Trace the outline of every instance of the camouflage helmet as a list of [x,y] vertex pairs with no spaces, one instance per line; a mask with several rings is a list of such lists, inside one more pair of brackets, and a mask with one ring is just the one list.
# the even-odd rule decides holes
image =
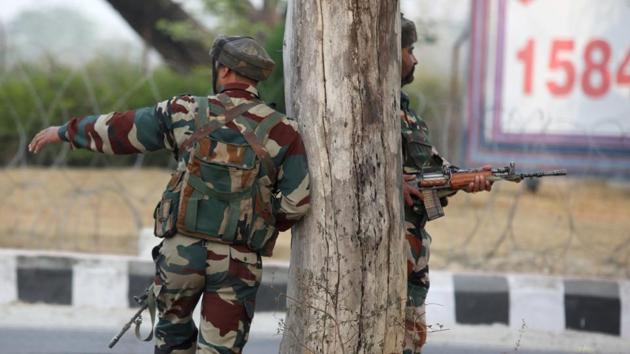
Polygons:
[[401,14],[401,48],[407,48],[414,44],[417,40],[417,35],[415,23],[410,20],[406,18]]
[[256,81],[263,81],[269,77],[275,65],[274,61],[270,57],[264,48],[251,37],[243,36],[234,36],[230,37],[221,35],[215,40],[209,53],[213,61],[213,65],[219,63],[225,66],[243,76]]

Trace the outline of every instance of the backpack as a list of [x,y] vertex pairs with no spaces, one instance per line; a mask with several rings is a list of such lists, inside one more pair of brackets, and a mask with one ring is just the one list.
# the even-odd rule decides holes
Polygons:
[[[261,103],[257,102],[234,106],[229,97],[219,93],[218,98],[225,108],[211,107],[216,116],[208,119],[208,97],[196,97],[198,104],[194,133],[179,147],[184,152],[181,161],[188,160],[185,169],[181,169],[173,174],[154,213],[155,221],[155,235],[159,237],[170,237],[176,233],[226,244],[247,245],[251,250],[270,252],[278,233],[273,212],[272,199],[277,174],[275,165],[265,147],[270,130],[283,119],[283,115],[274,111],[259,122],[243,116],[247,111]],[[233,121],[238,130],[228,123]]]

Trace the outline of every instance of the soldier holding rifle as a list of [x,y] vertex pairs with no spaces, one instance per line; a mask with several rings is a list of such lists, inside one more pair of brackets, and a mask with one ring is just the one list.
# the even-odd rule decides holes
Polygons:
[[[505,167],[495,169],[487,165],[479,169],[463,170],[449,164],[447,160],[440,156],[430,142],[428,127],[424,120],[410,109],[408,96],[401,92],[401,121],[403,164],[403,195],[405,207],[407,270],[407,303],[405,317],[405,329],[404,354],[419,354],[426,340],[427,330],[425,312],[425,301],[429,287],[429,262],[431,238],[425,228],[426,222],[444,215],[443,208],[448,203],[447,198],[460,190],[472,193],[491,190],[493,182],[503,180],[519,182],[526,178],[567,175],[565,170],[560,170],[545,172],[539,171],[532,173],[516,173],[514,162]],[[402,16],[401,45],[402,49],[401,86],[412,83],[414,70],[418,62],[413,53],[413,44],[418,40],[414,23]]]
[[[428,219],[427,213],[422,199],[423,195],[415,182],[418,174],[428,171],[441,171],[443,167],[448,165],[447,161],[439,155],[434,147],[430,144],[428,127],[424,120],[411,109],[408,96],[401,91],[401,124],[403,160],[403,196],[405,204],[406,249],[407,261],[407,297],[405,315],[405,331],[404,354],[418,354],[426,341],[427,329],[425,311],[425,301],[429,287],[429,263],[431,237],[425,229],[425,225]],[[401,87],[413,82],[414,69],[418,62],[413,52],[417,36],[415,24],[402,16],[401,23],[401,53],[402,57],[401,68]],[[463,190],[472,193],[491,189],[492,183],[482,175],[477,175]],[[438,203],[446,204],[446,197],[442,197]],[[483,168],[489,170],[489,165]]]

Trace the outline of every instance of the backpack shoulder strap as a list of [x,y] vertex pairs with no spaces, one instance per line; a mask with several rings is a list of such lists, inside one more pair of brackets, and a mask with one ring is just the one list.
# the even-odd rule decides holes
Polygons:
[[256,136],[265,143],[270,132],[277,124],[281,122],[284,117],[285,116],[277,112],[274,112],[266,117],[260,122],[256,128]]
[[282,116],[274,112],[270,115],[264,118],[256,127],[255,131],[247,130],[243,131],[242,134],[254,151],[260,160],[272,184],[275,185],[277,177],[277,173],[275,165],[272,159],[264,145],[267,139],[270,130],[281,121]]
[[[180,148],[183,150],[187,150],[193,144],[200,139],[210,134],[233,120],[258,104],[256,102],[234,106],[223,114],[225,118],[223,121],[216,119],[208,121],[207,114],[207,100],[205,100],[205,108],[204,108],[206,124],[195,126],[195,131],[182,144]],[[201,108],[198,108],[197,119],[199,119],[200,113]]]
[[196,96],[195,95],[195,100],[197,103],[197,113],[195,119],[195,127],[201,127],[205,125],[208,121],[208,97]]
[[235,105],[234,104],[230,98],[230,97],[223,93],[220,93],[217,97],[222,104],[225,108],[227,110],[233,109]]
[[264,147],[253,131],[247,130],[242,132],[243,136],[254,151],[260,160],[269,178],[274,185],[275,183],[277,174],[275,166],[272,159],[268,152]]

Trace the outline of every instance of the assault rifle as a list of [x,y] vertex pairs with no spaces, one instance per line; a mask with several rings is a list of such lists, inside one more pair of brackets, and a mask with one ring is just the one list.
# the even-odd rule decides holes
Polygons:
[[450,166],[444,168],[442,172],[421,173],[416,175],[416,179],[410,183],[416,183],[423,195],[423,201],[428,216],[428,220],[433,220],[445,215],[443,209],[440,198],[452,195],[457,191],[461,189],[465,189],[474,180],[476,176],[484,176],[487,181],[493,182],[503,180],[519,183],[526,178],[537,178],[549,176],[563,176],[567,174],[566,170],[538,171],[527,173],[518,173],[515,169],[515,163],[511,162],[508,166],[489,170],[479,169],[460,169]]
[[[153,285],[150,285],[141,296],[134,296],[134,299],[141,307],[123,327],[117,335],[113,337],[108,346],[110,349],[114,347],[121,338],[131,326],[133,324],[135,324],[135,334],[137,338],[143,341],[150,341],[153,336],[153,326],[155,318],[155,298],[153,294]],[[140,326],[142,323],[142,312],[147,309],[149,309],[151,320],[151,331],[145,339],[140,336]]]

